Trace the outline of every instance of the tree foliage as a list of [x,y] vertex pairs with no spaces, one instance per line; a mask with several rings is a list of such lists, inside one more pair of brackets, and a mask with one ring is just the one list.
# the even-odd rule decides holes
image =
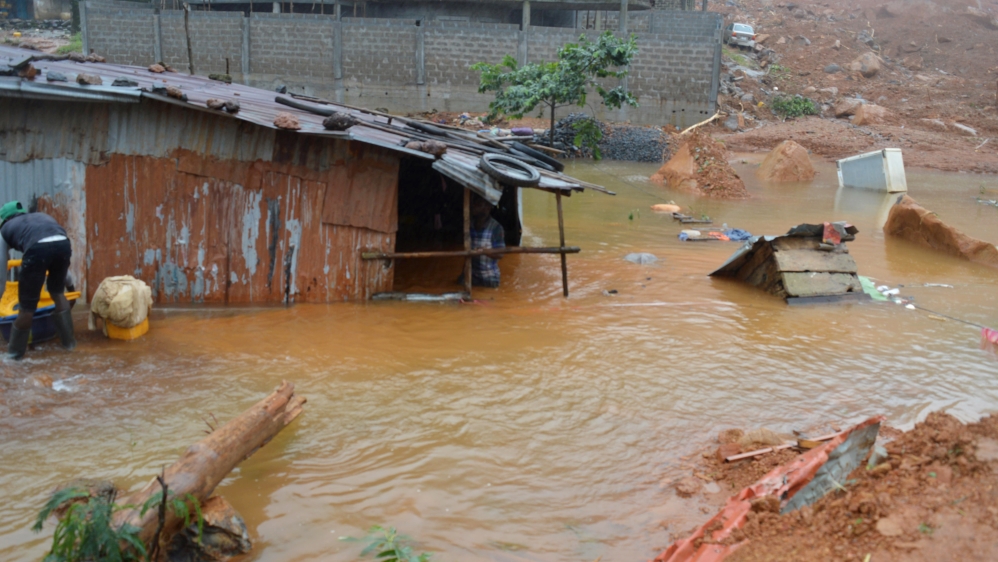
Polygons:
[[507,55],[499,65],[479,61],[470,68],[481,73],[478,93],[495,92],[495,100],[490,103],[489,120],[501,115],[519,118],[538,107],[550,110],[552,145],[556,108],[569,105],[585,106],[589,89],[593,89],[602,99],[603,104],[614,110],[625,104],[637,106],[636,98],[621,85],[607,89],[602,82],[606,79],[621,79],[628,75],[627,67],[637,52],[636,40],[633,35],[626,40],[615,37],[612,32],[607,31],[591,42],[583,33],[578,43],[569,43],[558,49],[558,61],[527,64],[521,68],[512,56]]

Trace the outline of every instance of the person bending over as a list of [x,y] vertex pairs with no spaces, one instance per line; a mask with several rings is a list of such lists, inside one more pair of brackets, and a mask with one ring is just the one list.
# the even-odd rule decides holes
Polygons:
[[[0,208],[0,254],[5,270],[10,248],[23,254],[18,290],[19,304],[18,315],[13,324],[8,345],[8,358],[18,360],[24,357],[31,333],[32,322],[47,275],[47,289],[55,304],[54,320],[62,345],[66,349],[73,349],[76,345],[70,306],[65,296],[66,280],[72,252],[71,245],[66,232],[51,216],[41,212],[28,213],[19,201],[10,201]],[[0,286],[0,298],[7,286],[3,282]]]

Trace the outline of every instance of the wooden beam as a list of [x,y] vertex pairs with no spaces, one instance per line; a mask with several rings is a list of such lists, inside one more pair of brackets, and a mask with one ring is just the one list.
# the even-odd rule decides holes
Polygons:
[[[192,514],[195,510],[187,494],[202,503],[210,497],[216,486],[240,463],[269,441],[301,413],[306,400],[294,393],[294,385],[285,381],[264,399],[187,449],[176,462],[165,469],[163,476],[173,497],[184,501]],[[139,529],[138,539],[148,546],[155,540],[158,523],[158,510],[151,509],[142,514],[141,506],[162,488],[154,478],[143,488],[117,502],[122,507],[114,516],[114,527],[127,523]],[[163,536],[168,537],[183,526],[184,521],[172,510],[167,510]]]
[[856,275],[845,273],[803,272],[782,272],[783,284],[788,297],[807,297],[837,295],[852,293],[863,293],[862,287]]
[[582,250],[578,247],[520,247],[486,248],[470,250],[391,253],[379,252],[362,252],[361,257],[366,260],[381,259],[433,258],[450,257],[461,257],[490,256],[510,254],[561,254],[578,253]]
[[[556,196],[558,219],[560,241],[560,245],[563,249],[565,246],[565,236],[561,194],[557,192]],[[563,294],[566,299],[569,295],[569,291],[567,273],[567,259],[565,253],[561,251],[561,268],[563,288]]]
[[465,188],[464,192],[463,209],[464,233],[464,250],[467,256],[465,260],[464,271],[464,288],[470,299],[472,292],[472,274],[471,235],[470,231],[471,227],[471,218],[470,209],[471,193],[470,189]]
[[775,252],[775,257],[779,271],[784,272],[819,272],[842,273],[858,273],[857,264],[850,254],[801,249],[803,250],[784,250]]

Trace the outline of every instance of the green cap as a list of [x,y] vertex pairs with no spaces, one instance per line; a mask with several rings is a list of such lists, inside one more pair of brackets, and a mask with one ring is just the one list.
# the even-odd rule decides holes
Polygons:
[[25,211],[22,205],[19,201],[10,201],[2,206],[0,209],[0,221],[4,222],[11,218],[20,214],[24,214],[28,211]]

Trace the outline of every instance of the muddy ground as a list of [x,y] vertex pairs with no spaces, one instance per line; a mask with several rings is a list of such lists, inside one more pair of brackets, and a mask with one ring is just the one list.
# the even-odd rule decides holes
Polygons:
[[[785,515],[769,512],[751,512],[741,535],[749,541],[728,560],[743,562],[818,560],[895,561],[998,560],[998,417],[987,417],[976,423],[963,424],[951,416],[937,411],[906,433],[887,427],[881,430],[881,441],[886,441],[887,459],[871,469],[864,465],[853,472],[840,491],[832,492],[812,506]],[[693,489],[707,498],[712,506],[720,506],[726,497],[753,483],[774,468],[793,460],[798,453],[787,450],[736,463],[723,463],[712,450],[704,453],[692,476],[675,483],[678,493]]]
[[[761,44],[757,53],[725,47],[725,72],[739,91],[719,96],[720,110],[744,115],[745,127],[734,133],[717,124],[711,130],[734,151],[764,151],[787,139],[792,139],[828,160],[887,147],[903,148],[906,165],[950,171],[998,173],[998,69],[995,51],[998,39],[998,6],[994,1],[976,5],[956,0],[879,1],[863,0],[846,3],[813,2],[787,3],[768,0],[733,0],[711,8],[725,14],[725,21],[753,24]],[[768,108],[775,96],[797,94],[814,99],[823,109],[822,116],[783,121]],[[835,117],[835,102],[858,98],[888,110],[883,123],[855,127],[850,116]],[[881,69],[869,76],[850,68],[850,63],[867,53],[875,55]],[[760,56],[765,49],[773,53]]]

